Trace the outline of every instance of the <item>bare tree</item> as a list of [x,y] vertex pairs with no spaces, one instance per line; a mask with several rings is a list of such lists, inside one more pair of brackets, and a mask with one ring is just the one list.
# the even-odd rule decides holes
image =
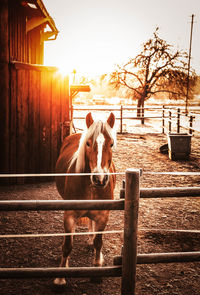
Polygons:
[[116,70],[111,74],[110,83],[112,85],[117,89],[124,87],[131,93],[133,99],[138,101],[137,106],[138,109],[137,114],[138,117],[144,117],[144,102],[151,96],[160,92],[167,92],[179,98],[185,96],[187,82],[188,54],[180,50],[173,50],[173,46],[169,45],[165,40],[161,39],[158,35],[158,28],[156,28],[152,38],[142,45],[142,50],[135,58],[131,58],[127,63],[122,66],[118,65]]

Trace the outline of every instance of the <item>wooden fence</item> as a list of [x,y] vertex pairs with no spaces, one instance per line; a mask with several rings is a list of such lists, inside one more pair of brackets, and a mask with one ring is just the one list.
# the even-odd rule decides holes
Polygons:
[[[39,66],[16,62],[10,63],[10,83],[9,104],[7,126],[4,125],[4,132],[8,134],[7,139],[7,147],[5,156],[7,161],[5,167],[1,167],[1,173],[39,173],[44,172],[49,173],[54,172],[55,163],[57,159],[63,137],[69,134],[69,128],[68,123],[71,119],[69,89],[69,82],[67,77],[64,78],[57,73],[57,68],[51,67]],[[12,183],[27,181],[21,178],[17,180],[12,178]]]
[[[187,115],[183,110],[183,108],[177,107],[171,107],[173,108],[163,106],[162,113],[162,133],[171,133],[173,132],[180,133],[183,131],[192,135],[195,132],[200,133],[200,110],[195,108],[192,112],[192,109]],[[198,117],[198,129],[197,126],[195,128],[195,121]]]
[[127,169],[126,174],[125,187],[122,191],[121,196],[125,196],[125,200],[99,200],[93,201],[89,200],[85,201],[60,201],[56,200],[52,201],[44,201],[40,200],[36,201],[0,201],[0,211],[10,210],[8,211],[25,210],[98,210],[120,210],[124,209],[124,234],[123,257],[114,257],[114,266],[103,267],[99,268],[98,267],[54,268],[4,268],[0,269],[0,279],[15,278],[30,278],[53,277],[101,277],[122,277],[121,294],[131,295],[135,295],[136,273],[136,264],[163,263],[200,261],[200,252],[159,253],[141,254],[137,254],[138,213],[139,207],[139,197],[151,197],[200,196],[200,187],[192,188],[168,188],[140,189],[140,170]]
[[[117,131],[122,134],[124,130],[124,121],[127,120],[140,120],[143,124],[146,118],[147,119],[161,119],[162,117],[162,108],[160,107],[147,107],[142,110],[145,111],[143,110],[154,111],[160,111],[160,114],[153,115],[149,115],[144,117],[139,117],[136,115],[134,115],[134,112],[138,113],[137,112],[137,107],[127,106],[120,105],[119,107],[111,108],[105,106],[98,108],[89,107],[91,108],[80,107],[80,108],[76,106],[77,107],[72,106],[72,115],[73,113],[74,115],[74,111],[82,112],[83,111],[100,111],[107,112],[111,111],[115,113],[116,117],[116,119],[120,121],[119,130]],[[81,120],[85,118],[85,116],[79,115],[80,116],[75,116],[73,115],[73,120]],[[130,114],[128,115],[125,113],[129,112]]]
[[[145,107],[143,110],[144,112],[149,114],[141,117],[137,117],[137,107],[127,106],[122,106],[122,105],[117,108],[110,108],[105,106],[99,108],[91,107],[89,108],[73,106],[72,111],[80,112],[85,111],[98,111],[107,112],[111,111],[116,113],[116,119],[120,121],[119,128],[119,133],[123,134],[124,130],[124,122],[128,120],[140,120],[144,124],[147,119],[154,120],[160,120],[161,124],[161,128],[160,132],[165,133],[172,132],[172,127],[176,126],[176,132],[181,133],[179,132],[183,129],[191,134],[194,132],[200,132],[200,122],[199,125],[199,129],[194,127],[195,118],[200,115],[200,109],[195,107],[194,111],[192,107],[188,115],[186,115],[182,107],[160,106]],[[73,120],[82,120],[86,117],[79,114],[79,116],[73,116]],[[185,121],[185,124],[183,125],[182,121]]]

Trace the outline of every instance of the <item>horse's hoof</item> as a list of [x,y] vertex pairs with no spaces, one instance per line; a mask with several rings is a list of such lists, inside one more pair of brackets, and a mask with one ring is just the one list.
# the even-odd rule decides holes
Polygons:
[[54,285],[59,286],[65,286],[66,285],[66,281],[65,278],[56,278],[54,281]]
[[104,263],[104,258],[102,253],[100,253],[100,258],[98,259],[94,259],[93,265],[96,267],[102,267],[102,266]]

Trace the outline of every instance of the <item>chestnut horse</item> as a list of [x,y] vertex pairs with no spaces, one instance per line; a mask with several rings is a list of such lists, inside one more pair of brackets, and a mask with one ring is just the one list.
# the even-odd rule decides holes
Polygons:
[[[113,193],[116,180],[116,176],[113,174],[108,174],[116,171],[112,159],[112,148],[116,142],[116,135],[113,127],[115,122],[115,117],[112,112],[106,122],[98,121],[95,123],[90,112],[86,117],[87,130],[82,134],[74,134],[69,136],[65,139],[61,148],[60,155],[56,164],[56,173],[80,173],[76,176],[56,177],[56,183],[58,191],[64,200],[88,200],[113,199]],[[89,210],[73,210],[64,212],[64,227],[66,233],[73,233],[78,219],[82,217],[88,217],[91,221],[89,225],[90,229],[92,221],[94,221],[95,231],[102,231],[105,229],[109,216],[109,210]],[[62,257],[60,267],[68,267],[68,258],[73,246],[73,235],[65,236],[62,251]],[[102,266],[103,262],[103,256],[101,252],[102,244],[102,234],[97,234],[94,236],[93,243],[95,252],[94,263],[95,266]],[[66,280],[63,278],[57,278],[53,283],[60,285],[65,284]],[[84,176],[84,172],[88,174]]]

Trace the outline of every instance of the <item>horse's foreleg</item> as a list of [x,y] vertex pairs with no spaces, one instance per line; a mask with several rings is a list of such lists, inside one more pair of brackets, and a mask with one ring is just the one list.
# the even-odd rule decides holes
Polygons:
[[[90,219],[89,218],[88,227],[90,233],[93,232],[94,232],[94,222]],[[89,241],[88,242],[89,246],[92,246],[93,244],[94,234],[90,234],[89,237]]]
[[[61,260],[60,267],[68,267],[68,258],[71,252],[73,245],[73,237],[71,234],[70,236],[66,236],[64,237],[64,241],[62,247],[62,256]],[[72,233],[74,230],[75,220],[73,216],[68,216],[66,212],[65,211],[64,219],[64,223],[65,233]],[[66,282],[65,278],[57,278],[54,280],[54,284],[58,285],[62,285],[66,284]]]
[[[93,239],[95,254],[94,261],[94,265],[97,266],[102,266],[104,261],[102,251],[101,253],[102,245],[102,234],[96,234],[94,240]],[[105,228],[108,221],[108,217],[109,213],[106,212],[105,214],[101,214],[100,218],[96,219],[95,222],[95,231],[104,231]]]

